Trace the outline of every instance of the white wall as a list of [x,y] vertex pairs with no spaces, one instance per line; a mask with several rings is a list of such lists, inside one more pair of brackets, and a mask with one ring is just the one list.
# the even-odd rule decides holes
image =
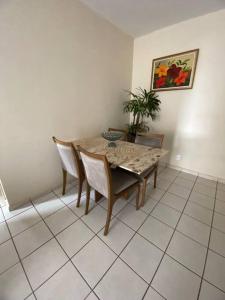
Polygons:
[[133,45],[133,40],[106,21],[100,18],[76,0],[8,0],[0,2],[0,170],[0,174],[10,205],[14,207],[49,190],[60,184],[61,180],[61,170],[58,155],[51,139],[53,135],[63,138],[77,138],[99,134],[109,126],[124,126],[126,119],[122,112],[123,89],[129,89],[131,84]]
[[[193,90],[173,91],[164,91],[158,93],[162,102],[161,107],[160,119],[151,125],[153,130],[165,133],[166,137],[164,146],[170,150],[167,160],[170,164],[204,174],[225,179],[225,64],[225,10],[224,10],[177,24],[136,39],[134,43],[133,75],[132,89],[140,86],[149,89],[150,83],[152,59],[163,56],[197,48],[201,49],[200,50],[194,85]],[[176,161],[176,154],[182,154],[182,160]]]

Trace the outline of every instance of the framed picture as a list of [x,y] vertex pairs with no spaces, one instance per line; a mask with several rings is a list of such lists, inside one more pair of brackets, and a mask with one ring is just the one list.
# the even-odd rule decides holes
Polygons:
[[196,67],[198,57],[199,49],[192,50],[167,56],[162,57],[154,59],[152,63],[151,88],[151,90],[156,91],[164,91],[186,89],[192,89],[193,85],[194,78]]

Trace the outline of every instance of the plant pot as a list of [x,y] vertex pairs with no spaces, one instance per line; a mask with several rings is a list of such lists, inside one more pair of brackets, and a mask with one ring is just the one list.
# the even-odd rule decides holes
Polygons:
[[133,143],[135,142],[136,134],[130,133],[128,133],[127,136],[127,141]]

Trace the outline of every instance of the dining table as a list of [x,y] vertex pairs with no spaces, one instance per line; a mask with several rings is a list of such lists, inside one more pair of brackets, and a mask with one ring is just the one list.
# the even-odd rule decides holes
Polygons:
[[[119,167],[132,173],[137,175],[141,175],[144,172],[149,169],[154,165],[158,163],[161,158],[165,156],[169,152],[165,149],[161,148],[155,148],[139,144],[131,143],[126,141],[120,140],[116,140],[116,146],[114,147],[109,146],[109,141],[100,136],[94,137],[72,140],[75,149],[80,150],[77,148],[81,147],[87,151],[97,154],[106,155],[106,156],[111,168]],[[95,191],[95,202],[99,201],[101,199],[102,195]]]
[[128,142],[120,140],[116,141],[116,147],[109,147],[109,142],[102,137],[97,136],[97,137],[86,138],[82,139],[74,140],[72,142],[76,150],[79,146],[92,153],[106,155],[108,161],[112,167],[119,167],[135,174],[140,175],[145,171],[150,168],[160,160],[164,156],[169,152],[165,149],[161,148],[154,148],[147,146]]

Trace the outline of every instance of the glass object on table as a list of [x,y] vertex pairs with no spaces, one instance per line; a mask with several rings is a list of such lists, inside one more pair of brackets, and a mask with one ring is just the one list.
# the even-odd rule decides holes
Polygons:
[[121,132],[111,131],[106,131],[102,133],[102,137],[107,140],[109,141],[108,146],[109,147],[116,147],[116,145],[115,141],[119,140],[122,136],[122,133]]

